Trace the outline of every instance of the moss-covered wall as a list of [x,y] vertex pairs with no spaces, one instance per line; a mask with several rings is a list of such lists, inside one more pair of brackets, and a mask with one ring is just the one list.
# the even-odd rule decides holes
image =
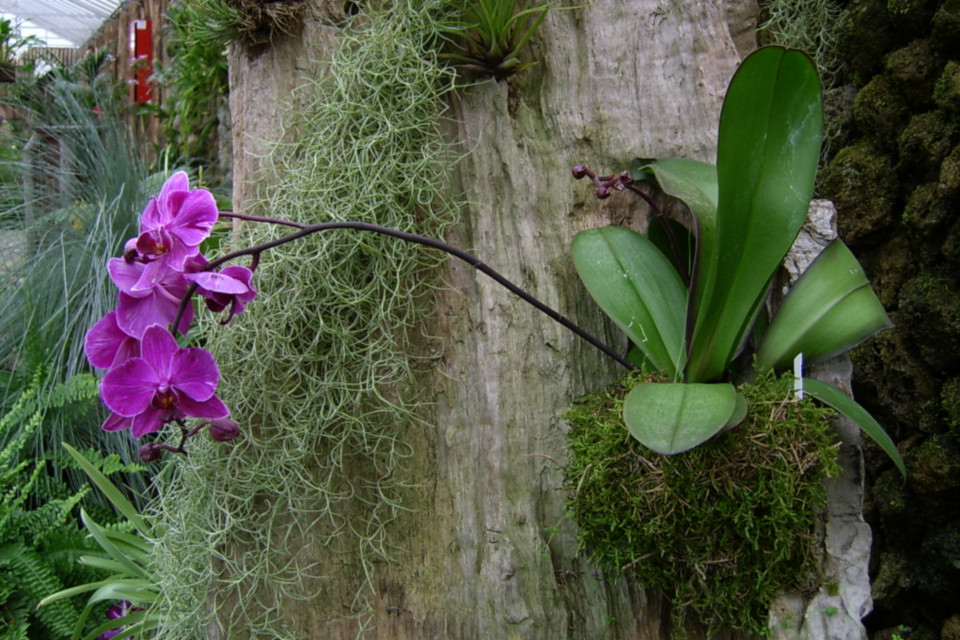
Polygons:
[[856,395],[881,420],[905,454],[911,475],[905,487],[884,455],[865,443],[870,484],[867,513],[875,534],[872,568],[875,609],[867,624],[876,637],[888,638],[894,631],[909,638],[947,638],[960,613],[960,514],[955,505],[960,483],[960,251],[960,1],[862,0],[847,3],[838,25],[840,55],[845,64],[842,77],[848,98],[839,140],[831,147],[836,153],[822,174],[821,195],[834,199],[838,207],[840,234],[858,255],[897,327],[875,337],[854,353]]

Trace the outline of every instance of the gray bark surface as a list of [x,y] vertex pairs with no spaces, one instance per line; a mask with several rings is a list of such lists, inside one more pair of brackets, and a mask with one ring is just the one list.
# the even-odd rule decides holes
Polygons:
[[[411,465],[423,482],[396,528],[397,562],[377,566],[372,620],[364,638],[525,639],[670,638],[669,614],[658,595],[643,593],[624,578],[611,579],[596,570],[577,552],[573,526],[563,513],[562,463],[567,427],[560,416],[577,398],[610,382],[623,371],[584,342],[463,263],[449,261],[444,268],[445,288],[438,294],[434,319],[424,331],[436,353],[435,368],[425,381],[432,404],[409,437],[416,453]],[[471,204],[447,239],[483,260],[551,306],[622,349],[627,344],[610,330],[576,277],[569,254],[570,241],[578,230],[613,223],[644,226],[642,207],[627,197],[597,202],[589,185],[571,180],[570,166],[581,161],[600,171],[622,171],[633,157],[683,156],[713,161],[718,114],[725,88],[749,42],[756,6],[752,1],[600,0],[580,8],[552,11],[525,56],[540,63],[505,83],[486,82],[461,91],[452,101],[448,133],[465,155],[457,167],[457,187]],[[231,97],[235,142],[235,207],[240,211],[254,195],[253,181],[270,175],[263,154],[281,133],[281,104],[295,102],[294,88],[335,46],[337,29],[311,17],[300,40],[286,41],[254,57],[235,50],[231,53]],[[301,638],[354,638],[358,629],[344,608],[355,583],[329,597],[290,602],[289,610]]]

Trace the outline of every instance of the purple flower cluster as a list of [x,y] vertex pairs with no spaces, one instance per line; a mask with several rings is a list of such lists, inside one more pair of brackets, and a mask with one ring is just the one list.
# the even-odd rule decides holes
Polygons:
[[168,179],[157,197],[152,198],[141,216],[139,235],[127,242],[122,258],[112,258],[107,266],[111,278],[119,290],[117,306],[92,327],[85,338],[85,353],[92,366],[107,370],[101,382],[101,398],[112,413],[102,425],[106,431],[130,430],[135,439],[158,431],[165,425],[174,421],[185,431],[184,418],[204,418],[221,440],[225,433],[236,435],[236,425],[227,419],[229,408],[215,395],[220,374],[212,355],[201,347],[180,348],[174,334],[187,332],[192,324],[194,312],[192,304],[180,305],[193,289],[205,299],[207,307],[217,313],[229,308],[230,318],[244,310],[245,304],[257,296],[252,284],[252,270],[238,265],[212,271],[199,246],[209,236],[219,214],[213,195],[203,189],[190,190],[187,174],[179,171]]
[[[142,608],[132,606],[130,602],[124,600],[116,603],[108,607],[106,611],[106,617],[110,620],[116,620],[124,617],[131,613],[144,610]],[[121,640],[115,637],[124,632],[124,627],[122,626],[104,632],[97,636],[97,640]],[[126,636],[123,640],[132,640],[132,636]]]

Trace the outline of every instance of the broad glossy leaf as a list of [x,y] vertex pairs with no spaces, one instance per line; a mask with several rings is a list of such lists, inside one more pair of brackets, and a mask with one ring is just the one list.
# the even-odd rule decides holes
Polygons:
[[859,425],[861,430],[874,440],[890,458],[901,473],[906,479],[906,468],[903,460],[893,441],[878,422],[860,405],[852,398],[833,386],[811,378],[802,378],[804,391],[824,403],[830,406]]
[[748,411],[748,404],[745,396],[737,390],[736,397],[736,401],[734,410],[724,427],[724,431],[728,430],[740,424],[746,418]]
[[575,266],[588,291],[605,313],[622,329],[656,369],[670,376],[676,375],[683,365],[683,335],[686,289],[677,272],[666,257],[647,239],[634,231],[620,227],[604,227],[578,233],[572,244],[572,253]]
[[731,422],[737,408],[737,392],[731,384],[642,383],[632,390],[624,400],[624,420],[631,435],[648,448],[662,454],[673,454],[683,452],[701,444],[722,430]]
[[836,240],[825,248],[792,288],[764,334],[757,351],[757,365],[763,368],[788,369],[796,353],[803,353],[806,361],[812,363],[843,353],[874,333],[891,325],[889,318],[871,287],[858,261],[842,241]]
[[653,178],[664,193],[682,201],[698,219],[713,218],[717,208],[718,191],[716,165],[684,158],[665,158],[648,163],[636,162],[632,172],[633,177],[638,180]]
[[695,249],[695,238],[688,228],[676,220],[667,219],[666,223],[670,230],[669,234],[660,219],[652,219],[649,223],[646,236],[670,261],[679,274],[688,274],[692,272]]
[[686,372],[688,381],[705,381],[719,377],[736,354],[765,295],[770,282],[804,222],[812,193],[820,146],[822,119],[819,82],[814,64],[804,52],[768,46],[753,53],[741,65],[730,84],[722,110],[719,131],[717,165],[718,193],[715,234],[704,228],[700,231],[697,275],[692,286],[688,317],[690,340]]

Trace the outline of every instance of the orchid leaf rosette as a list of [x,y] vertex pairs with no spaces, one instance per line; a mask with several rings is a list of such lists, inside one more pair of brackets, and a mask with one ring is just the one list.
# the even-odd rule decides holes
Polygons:
[[[576,268],[591,296],[630,339],[632,360],[668,381],[640,383],[625,399],[624,420],[631,434],[646,447],[664,455],[683,452],[738,424],[747,413],[746,401],[736,387],[753,365],[762,370],[789,368],[798,354],[809,364],[843,353],[891,323],[857,261],[839,239],[829,246],[801,278],[772,318],[767,318],[765,302],[775,277],[807,217],[820,152],[822,117],[820,86],[814,63],[804,52],[767,46],[746,57],[730,82],[721,113],[716,165],[678,158],[634,162],[633,170],[601,178],[581,164],[573,167],[574,178],[591,177],[601,199],[628,190],[647,200],[657,217],[646,236],[619,226],[583,231],[574,238],[573,255]],[[806,392],[856,421],[905,474],[904,464],[892,440],[866,411],[834,387],[804,378]],[[647,180],[686,205],[693,217],[688,228],[668,220],[638,184]]]
[[[111,413],[102,426],[107,431],[129,430],[135,439],[160,431],[165,425],[174,424],[181,428],[183,437],[179,447],[150,443],[141,448],[141,457],[154,460],[163,448],[182,452],[185,439],[207,425],[218,440],[237,431],[228,419],[229,409],[216,395],[220,374],[212,354],[199,347],[180,347],[175,336],[189,332],[195,312],[189,301],[194,291],[204,298],[212,311],[230,310],[230,318],[244,309],[244,305],[256,296],[250,268],[234,265],[216,271],[202,254],[199,246],[208,238],[220,215],[212,193],[203,189],[190,189],[187,174],[178,171],[165,182],[158,196],[151,198],[141,217],[139,235],[126,243],[122,257],[110,259],[106,269],[119,290],[117,305],[90,329],[85,339],[85,352],[91,365],[106,370],[101,383],[101,398]],[[202,419],[200,426],[188,430],[186,421],[191,418]]]

